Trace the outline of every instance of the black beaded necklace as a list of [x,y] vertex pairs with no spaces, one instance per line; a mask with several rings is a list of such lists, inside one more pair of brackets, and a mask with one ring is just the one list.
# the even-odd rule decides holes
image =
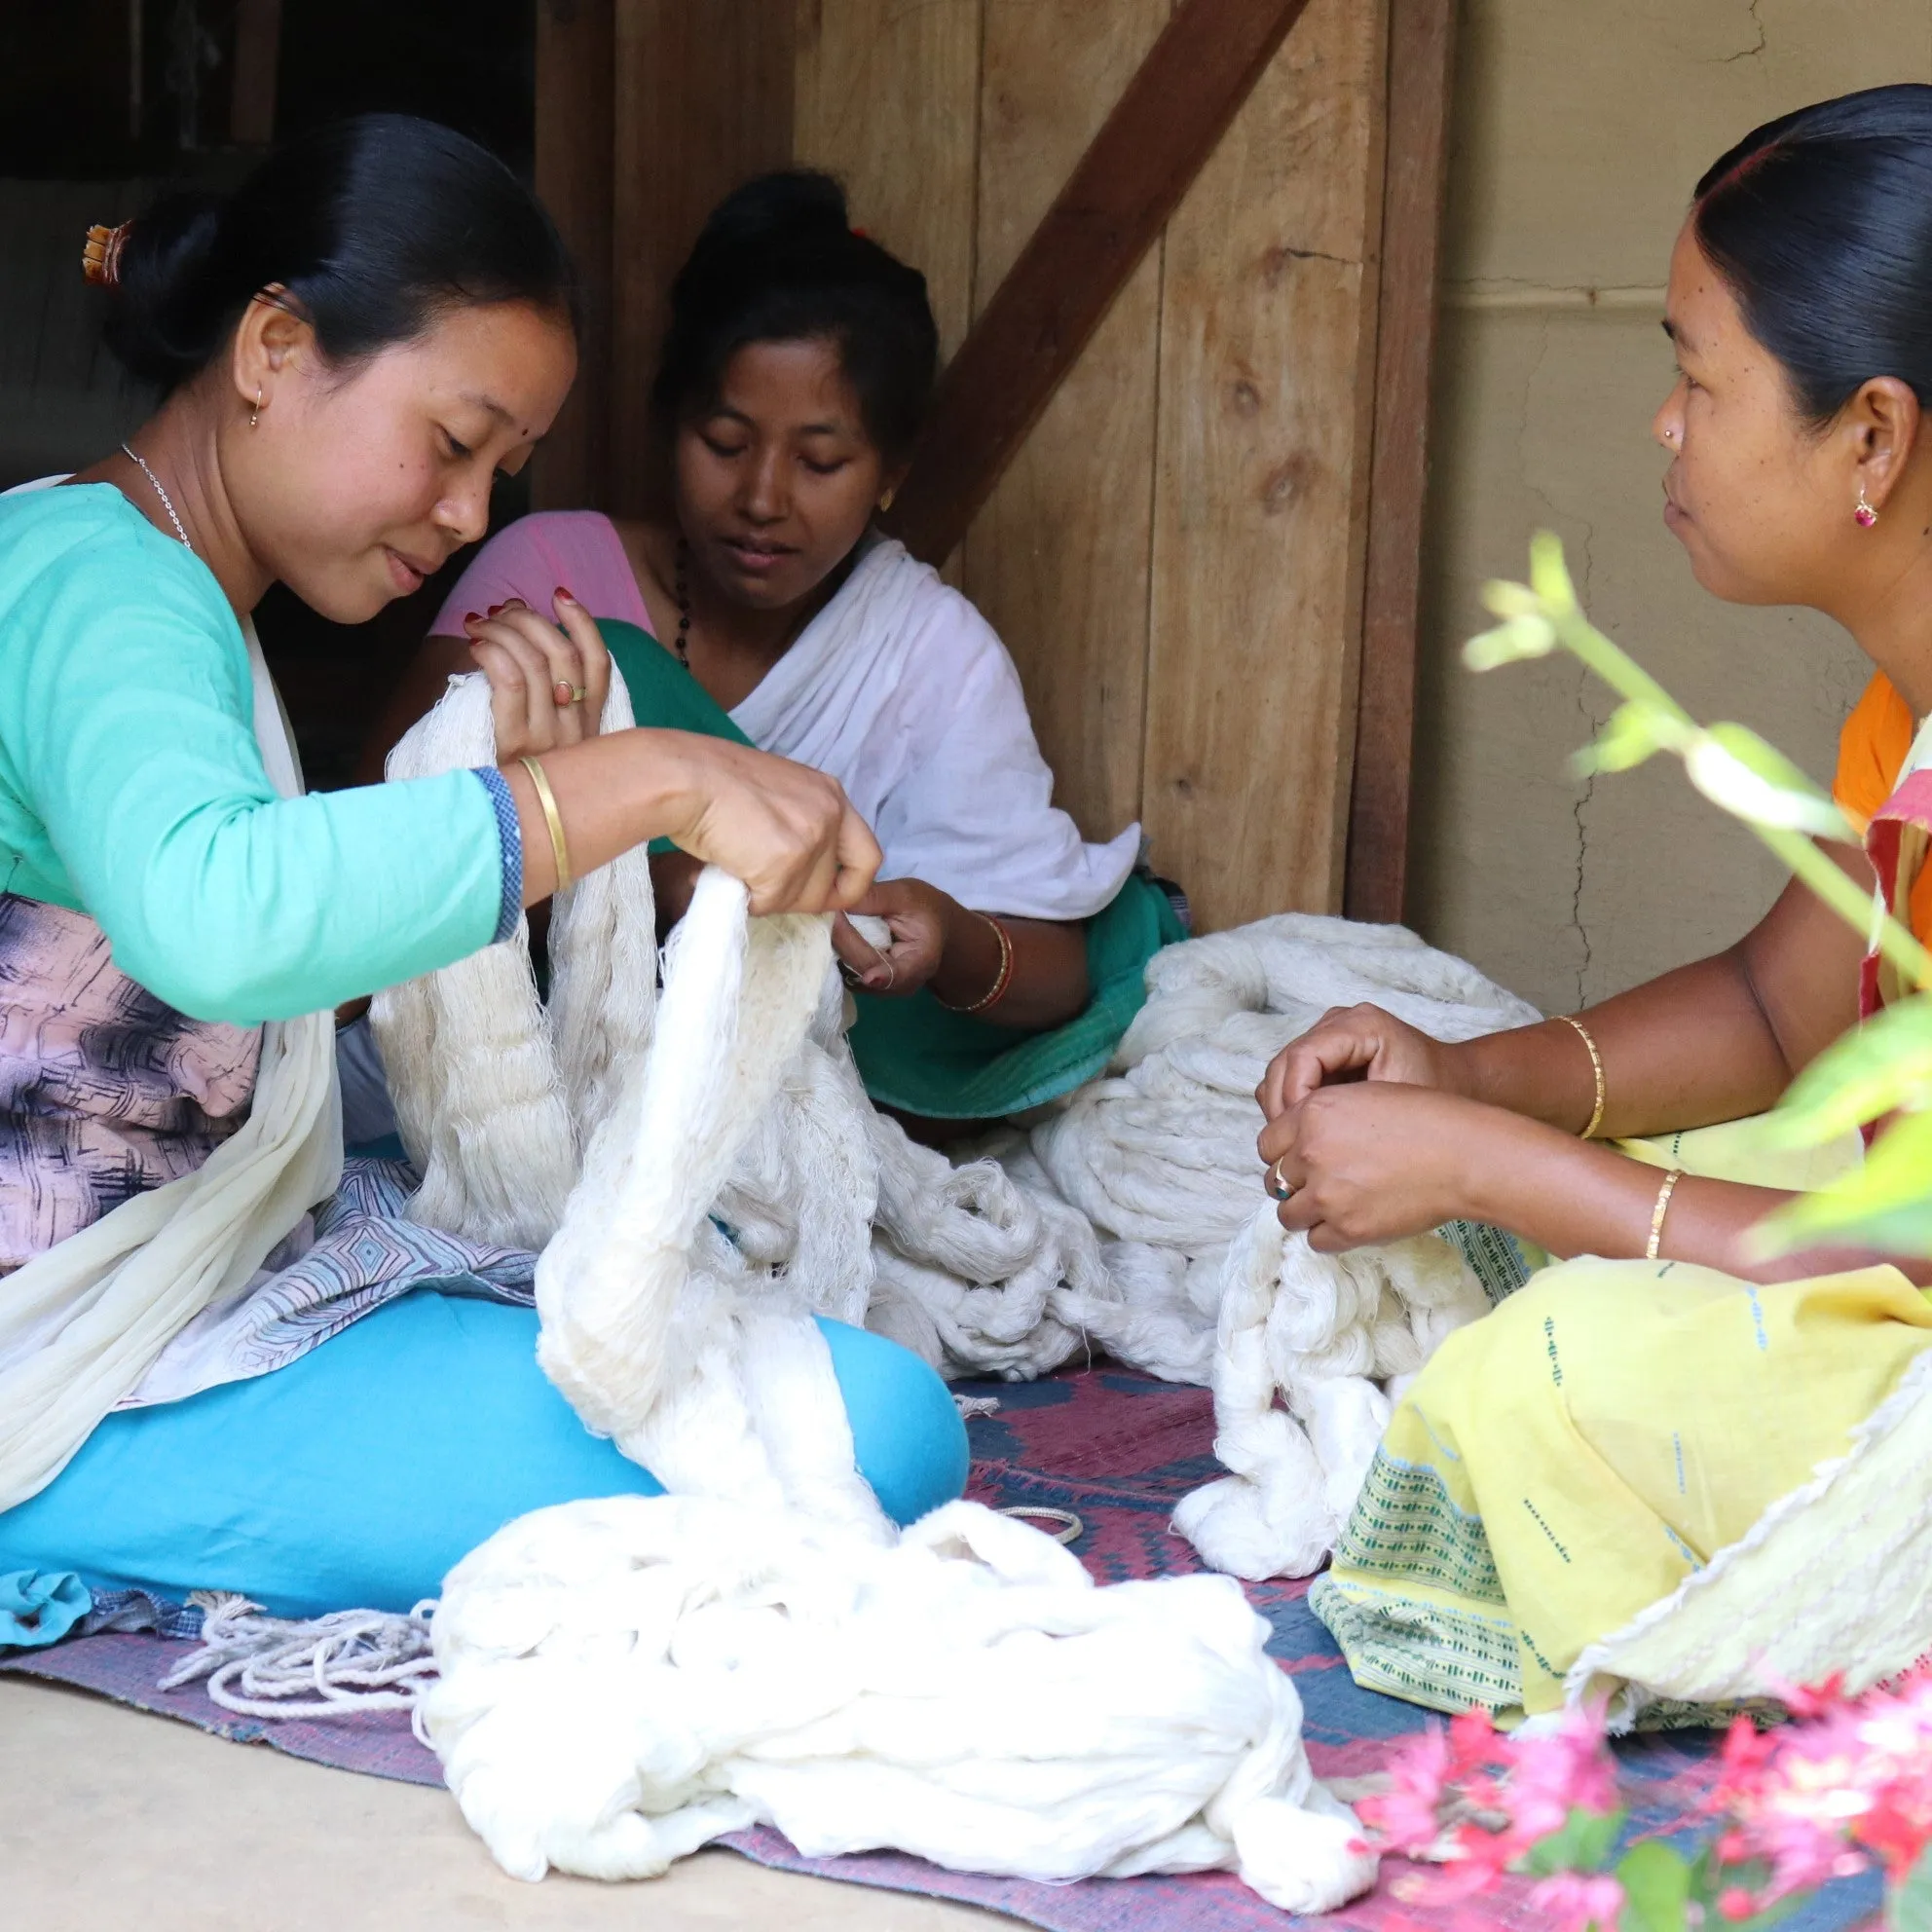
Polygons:
[[679,660],[688,674],[691,670],[689,656],[688,638],[691,622],[691,608],[688,584],[689,545],[682,535],[678,538],[675,549],[674,599],[680,614],[674,649]]

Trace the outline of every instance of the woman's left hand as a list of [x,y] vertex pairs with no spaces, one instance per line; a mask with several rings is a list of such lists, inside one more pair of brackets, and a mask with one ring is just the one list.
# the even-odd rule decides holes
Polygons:
[[890,931],[890,942],[882,951],[873,947],[841,918],[834,942],[853,983],[864,990],[878,996],[905,997],[928,984],[942,965],[952,921],[960,912],[956,902],[940,890],[918,879],[905,878],[877,882],[851,910],[857,913],[884,919]]
[[1258,1139],[1259,1154],[1274,1177],[1294,1190],[1277,1210],[1283,1228],[1306,1231],[1312,1246],[1322,1253],[1413,1235],[1473,1211],[1471,1173],[1506,1129],[1508,1118],[1500,1111],[1439,1091],[1405,1084],[1358,1082],[1319,1088],[1269,1123]]

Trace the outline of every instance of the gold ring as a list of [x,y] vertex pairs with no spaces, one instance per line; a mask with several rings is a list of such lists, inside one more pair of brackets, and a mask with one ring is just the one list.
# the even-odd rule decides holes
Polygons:
[[553,694],[558,705],[582,703],[587,695],[587,688],[560,679],[553,684]]
[[1282,1171],[1282,1161],[1285,1156],[1277,1159],[1269,1168],[1266,1184],[1268,1193],[1279,1201],[1284,1202],[1290,1199],[1296,1190],[1293,1184],[1287,1182]]

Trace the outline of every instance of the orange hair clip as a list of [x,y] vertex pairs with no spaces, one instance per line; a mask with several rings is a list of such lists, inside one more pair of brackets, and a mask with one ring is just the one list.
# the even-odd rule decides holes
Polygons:
[[82,268],[87,280],[111,291],[118,287],[120,257],[133,223],[129,222],[113,228],[96,224],[89,228],[83,253]]

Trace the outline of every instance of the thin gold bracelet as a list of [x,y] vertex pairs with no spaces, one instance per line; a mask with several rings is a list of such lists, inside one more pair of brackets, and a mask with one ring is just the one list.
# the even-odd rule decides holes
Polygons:
[[1579,1137],[1587,1140],[1595,1137],[1604,1116],[1606,1101],[1606,1075],[1601,1056],[1592,1035],[1580,1021],[1573,1016],[1556,1016],[1576,1030],[1589,1054],[1594,1077],[1594,1105],[1588,1122]]
[[1658,1192],[1654,1206],[1645,1258],[1653,1262],[1658,1258],[1663,1228],[1674,1190],[1685,1170],[1673,1169],[1666,1173]]
[[564,826],[554,794],[543,768],[535,757],[524,756],[518,761],[529,773],[547,827],[556,876],[553,892],[561,892],[573,884],[573,874]]
[[1000,947],[1000,963],[998,971],[989,990],[978,1000],[968,1005],[956,1005],[934,993],[935,1000],[947,1010],[967,1015],[975,1015],[987,1011],[1001,1000],[1010,989],[1015,966],[1015,949],[1010,934],[1002,921],[988,914],[976,913],[993,932]]

